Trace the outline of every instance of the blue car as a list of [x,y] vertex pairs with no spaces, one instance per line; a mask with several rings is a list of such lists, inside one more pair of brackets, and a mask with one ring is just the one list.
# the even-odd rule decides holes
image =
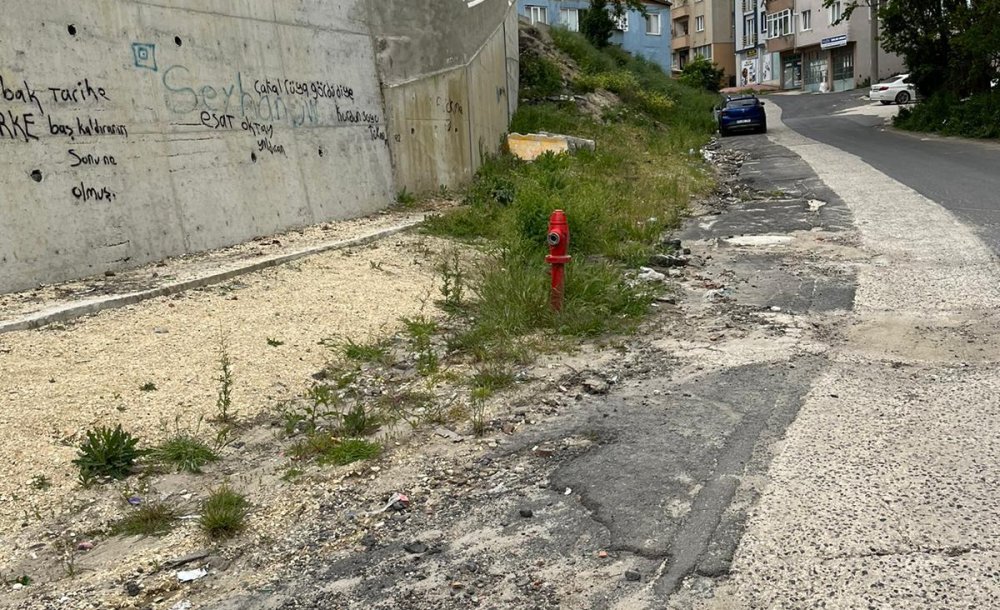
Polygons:
[[726,98],[722,106],[718,111],[718,123],[720,135],[724,137],[739,131],[752,131],[762,133],[767,133],[767,122],[764,107],[765,102],[752,95],[743,96],[735,96]]

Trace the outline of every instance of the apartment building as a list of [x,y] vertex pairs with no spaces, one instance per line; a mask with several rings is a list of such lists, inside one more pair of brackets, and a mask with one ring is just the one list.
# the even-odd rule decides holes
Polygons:
[[[671,57],[670,3],[666,0],[646,0],[644,3],[645,13],[633,10],[627,11],[621,18],[616,20],[616,31],[612,34],[611,43],[621,46],[625,50],[659,65],[667,74],[672,70]],[[568,28],[572,31],[578,31],[584,14],[590,7],[590,0],[518,0],[518,13],[533,22]]]
[[737,75],[734,45],[734,28],[733,23],[734,13],[732,0],[673,0],[671,11],[673,66],[675,71],[680,71],[690,60],[700,56],[711,60],[724,70],[726,84],[735,84]]
[[[823,0],[770,0],[759,14],[760,33],[764,38],[760,59],[759,84],[778,86],[782,89],[802,89],[813,92],[840,91],[856,88],[872,80],[879,80],[904,71],[902,59],[879,48],[874,50],[879,53],[879,74],[871,79],[870,60],[873,49],[871,34],[871,12],[867,7],[857,8],[848,20],[840,21],[848,1],[836,1],[829,7],[823,7]],[[743,0],[735,0],[736,11],[742,9]]]
[[764,27],[766,23],[767,0],[736,0],[734,11],[734,38],[736,77],[736,86],[749,87],[764,84],[773,79],[771,58],[766,51],[766,31]]

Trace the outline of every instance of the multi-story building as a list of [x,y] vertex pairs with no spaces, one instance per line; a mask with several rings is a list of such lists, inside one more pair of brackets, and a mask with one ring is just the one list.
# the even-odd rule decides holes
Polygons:
[[[659,65],[668,74],[671,70],[670,2],[666,0],[645,0],[645,13],[633,10],[627,11],[621,18],[616,20],[616,29],[611,38],[611,43],[621,46],[625,50]],[[584,14],[590,7],[590,0],[518,0],[519,13],[533,22],[565,27],[573,31],[578,31]]]
[[761,84],[774,84],[784,89],[804,89],[808,91],[841,91],[854,88],[901,72],[905,68],[901,58],[876,47],[874,51],[879,53],[878,74],[873,79],[870,73],[870,61],[873,48],[870,10],[864,6],[854,11],[850,18],[841,21],[847,1],[836,1],[829,7],[823,7],[823,0],[770,0],[767,4],[761,30],[767,38],[762,63],[770,65],[770,79],[761,78]]
[[735,51],[736,85],[740,87],[762,85],[772,80],[772,65],[766,51],[766,32],[762,31],[766,22],[766,0],[735,0],[734,17],[734,45]]
[[727,84],[735,84],[737,71],[734,51],[733,0],[674,0],[671,7],[673,64],[675,72],[681,70],[688,61],[700,56],[711,60],[724,70]]

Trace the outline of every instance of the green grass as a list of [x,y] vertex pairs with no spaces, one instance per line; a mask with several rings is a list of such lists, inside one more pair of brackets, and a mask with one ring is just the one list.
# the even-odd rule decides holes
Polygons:
[[200,473],[203,466],[218,460],[218,456],[209,446],[190,435],[185,433],[179,433],[152,450],[150,456],[154,461],[176,470],[193,473]]
[[387,363],[389,356],[389,349],[387,344],[381,341],[366,343],[358,343],[349,338],[337,345],[337,349],[346,360],[358,362],[381,363]]
[[[488,254],[478,267],[467,271],[467,290],[473,296],[463,308],[470,328],[449,340],[449,346],[468,352],[479,362],[499,361],[519,339],[539,333],[573,338],[632,330],[647,311],[654,296],[649,287],[628,285],[624,273],[645,263],[663,233],[678,226],[690,198],[709,190],[713,181],[699,158],[690,153],[705,144],[715,129],[712,111],[717,96],[677,83],[654,64],[613,48],[598,51],[577,34],[557,29],[552,34],[557,46],[583,69],[572,85],[579,93],[599,88],[615,91],[623,103],[599,118],[581,114],[574,103],[523,104],[512,121],[511,132],[554,132],[594,139],[596,151],[579,151],[571,155],[544,155],[529,164],[504,153],[486,160],[465,194],[463,206],[425,222],[427,232],[484,245]],[[562,208],[569,218],[571,263],[567,267],[565,302],[562,313],[551,313],[548,304],[549,281],[545,241],[550,213]]]
[[143,536],[162,535],[170,532],[176,523],[177,515],[176,511],[166,505],[158,503],[147,503],[133,510],[125,517],[113,525],[112,530],[113,535],[139,535]]
[[203,532],[213,539],[221,539],[230,538],[241,532],[245,527],[249,509],[249,504],[245,496],[225,485],[215,490],[201,504],[199,524]]
[[381,454],[382,447],[377,443],[360,439],[345,439],[328,432],[318,432],[293,445],[288,451],[288,455],[294,459],[303,460],[315,460],[321,464],[345,465],[356,462],[375,458]]

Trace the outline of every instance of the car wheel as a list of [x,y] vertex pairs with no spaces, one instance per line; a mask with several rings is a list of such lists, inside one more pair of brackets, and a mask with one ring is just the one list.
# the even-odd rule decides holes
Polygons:
[[720,127],[719,129],[720,137],[726,137],[729,135],[729,131],[724,128]]
[[892,102],[885,100],[881,100],[881,104],[884,105],[888,105]]
[[910,100],[910,96],[909,92],[905,91],[900,91],[895,98],[895,102],[898,104],[907,104]]
[[759,130],[759,133],[764,134],[768,133],[767,132],[767,126],[766,122],[762,124]]

